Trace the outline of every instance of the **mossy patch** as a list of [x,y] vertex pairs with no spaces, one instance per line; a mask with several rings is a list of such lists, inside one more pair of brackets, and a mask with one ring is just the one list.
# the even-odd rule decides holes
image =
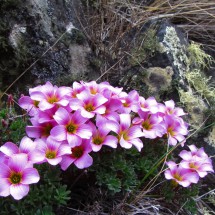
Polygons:
[[189,65],[194,66],[200,68],[207,68],[211,65],[210,64],[215,60],[208,54],[204,52],[206,51],[202,50],[201,45],[192,41],[188,48],[189,56]]
[[186,111],[189,113],[190,119],[190,125],[195,128],[199,128],[199,127],[204,120],[205,119],[204,112],[205,111],[207,110],[207,107],[202,98],[197,95],[193,94],[193,92],[191,89],[188,91],[184,91],[183,89],[179,88],[178,90],[180,98],[180,102],[186,107]]
[[168,91],[171,90],[172,79],[173,73],[173,69],[169,66],[165,68],[164,69],[159,67],[152,67],[145,70],[147,71],[145,71],[147,75],[144,77],[143,78],[144,82],[148,87],[149,94],[154,95],[158,100],[163,93]]
[[160,50],[160,45],[158,41],[158,39],[156,35],[156,29],[155,29],[151,27],[145,32],[138,37],[134,48],[132,49],[131,54],[131,58],[129,59],[129,63],[133,66],[139,65],[140,64],[148,59],[154,55],[155,53],[156,52]]
[[191,71],[188,71],[185,76],[188,82],[202,98],[206,99],[207,103],[213,105],[215,104],[215,88],[210,82],[211,77],[207,78],[199,69],[195,69]]

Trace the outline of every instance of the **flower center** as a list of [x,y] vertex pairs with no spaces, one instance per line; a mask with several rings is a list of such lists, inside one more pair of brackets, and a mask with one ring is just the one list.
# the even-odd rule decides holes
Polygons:
[[141,107],[143,108],[147,108],[147,105],[145,103],[141,103]]
[[77,128],[75,125],[71,124],[69,124],[69,126],[68,124],[66,128],[69,133],[75,133],[75,132]]
[[189,167],[192,169],[198,169],[198,167],[194,164],[196,163],[189,163]]
[[12,173],[12,175],[10,177],[10,182],[13,184],[17,184],[21,182],[22,177],[20,173]]
[[183,177],[182,179],[182,175],[181,177],[178,173],[175,173],[173,176],[176,180],[181,181],[182,181]]
[[102,144],[103,141],[101,137],[97,137],[93,139],[93,143],[96,145],[98,145]]
[[128,141],[129,139],[129,137],[127,133],[125,132],[124,131],[122,135],[124,139],[124,140]]
[[54,159],[56,156],[56,152],[54,151],[47,150],[46,153],[46,158],[50,159]]
[[93,87],[90,87],[90,93],[95,95],[96,93],[97,95],[97,89]]
[[152,126],[149,121],[150,120],[147,120],[142,123],[142,127],[146,130],[149,130],[153,127]]
[[47,101],[51,104],[52,104],[59,101],[59,100],[55,95],[53,96],[48,98]]
[[53,127],[51,124],[47,124],[43,129],[42,134],[42,136],[48,137],[50,134],[50,132]]
[[85,109],[89,112],[93,111],[94,109],[93,105],[91,104],[89,104],[85,106]]
[[34,106],[38,108],[38,106],[40,102],[35,100],[34,99],[33,104]]
[[125,102],[126,103],[123,103],[124,108],[125,107],[129,107],[130,105],[129,104]]
[[174,132],[172,127],[168,127],[167,129],[167,133],[171,136],[175,136],[176,132]]
[[80,158],[83,154],[84,150],[83,152],[83,147],[81,146],[77,146],[71,149],[72,154],[70,155],[74,158]]

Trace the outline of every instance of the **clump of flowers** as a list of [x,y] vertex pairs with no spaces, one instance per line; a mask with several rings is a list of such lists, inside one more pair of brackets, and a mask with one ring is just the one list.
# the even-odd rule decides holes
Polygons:
[[174,180],[173,181],[175,185],[179,184],[183,186],[183,187],[187,187],[192,183],[196,183],[199,181],[199,177],[202,178],[206,176],[209,172],[214,172],[212,164],[212,161],[205,152],[203,148],[198,149],[195,145],[191,145],[187,147],[189,147],[190,151],[184,150],[180,152],[179,156],[183,159],[178,165],[174,162],[170,161],[166,163],[169,168],[164,172],[166,179],[170,180]]
[[[93,164],[93,159],[89,153],[100,151],[105,146],[114,148],[121,147],[129,150],[133,145],[140,152],[144,145],[141,138],[155,139],[158,138],[167,138],[167,145],[174,146],[179,142],[183,146],[186,140],[185,137],[188,133],[188,124],[181,118],[186,113],[180,108],[176,108],[173,100],[167,101],[162,104],[157,102],[154,97],[146,99],[141,96],[134,90],[128,93],[124,92],[121,88],[111,86],[108,82],[97,83],[93,81],[88,83],[84,82],[74,82],[72,87],[61,87],[53,86],[49,81],[45,84],[29,89],[29,96],[22,96],[19,100],[19,105],[28,112],[32,125],[26,126],[26,132],[28,136],[23,138],[19,147],[10,142],[5,143],[0,149],[0,161],[1,168],[0,177],[6,182],[7,180],[7,186],[0,186],[0,196],[6,196],[10,194],[16,199],[20,199],[28,193],[28,184],[38,183],[39,177],[32,164],[40,164],[46,162],[52,165],[60,165],[64,171],[72,164],[81,169],[86,168]],[[211,164],[208,157],[204,164],[197,159],[207,155],[194,149],[191,153],[184,151],[180,155],[187,163],[182,162],[179,167],[171,162],[168,163],[170,169],[165,173],[166,179],[174,179],[183,186],[187,186],[191,183],[196,183],[197,174],[202,178],[206,172],[213,170],[208,166]],[[19,158],[24,162],[20,167],[12,165],[14,156]],[[19,195],[14,194],[13,188],[16,187],[18,192],[18,185],[24,189]],[[194,177],[187,182],[187,174]],[[30,138],[34,138],[33,142]]]

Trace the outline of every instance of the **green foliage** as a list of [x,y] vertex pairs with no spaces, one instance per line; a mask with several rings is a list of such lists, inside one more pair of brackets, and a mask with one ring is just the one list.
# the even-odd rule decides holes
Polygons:
[[20,141],[25,134],[25,128],[27,124],[27,122],[24,118],[24,116],[20,115],[18,118],[14,107],[10,106],[12,107],[5,107],[1,108],[0,113],[0,123],[1,121],[0,128],[1,134],[0,141],[0,145],[1,145],[6,142],[9,141],[16,143],[20,142]]
[[[96,174],[97,185],[107,187],[111,194],[114,194],[118,192],[129,192],[133,190],[141,184],[141,179],[146,175],[153,165],[158,159],[161,156],[165,153],[165,146],[158,141],[157,143],[145,143],[145,147],[143,150],[144,155],[139,152],[134,148],[130,149],[131,150],[126,150],[122,148],[112,149],[106,148],[102,149],[99,155],[97,153],[94,158],[94,163],[90,170]],[[158,172],[157,168],[151,175],[151,177],[155,176]]]
[[188,211],[192,214],[196,214],[197,210],[197,206],[195,201],[194,198],[195,197],[198,195],[199,191],[199,185],[193,185],[187,188],[179,187],[180,186],[175,187],[174,185],[170,185],[170,183],[168,180],[164,185],[161,190],[161,194],[165,197],[166,201],[170,203],[176,202],[180,205],[183,206],[182,208]]
[[0,200],[1,214],[4,215],[12,214],[19,215],[27,215],[31,214],[42,215],[54,215],[54,209],[63,205],[67,204],[67,202],[70,198],[70,192],[67,188],[67,186],[62,184],[60,174],[61,172],[59,168],[53,166],[53,168],[46,164],[41,164],[37,168],[41,177],[40,182],[37,184],[30,186],[30,191],[28,195],[23,199],[19,201],[12,199],[12,197],[2,198]]

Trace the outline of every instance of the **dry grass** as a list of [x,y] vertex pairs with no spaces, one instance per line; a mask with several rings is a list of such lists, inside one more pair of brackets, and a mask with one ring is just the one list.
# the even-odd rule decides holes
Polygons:
[[[90,42],[96,54],[101,57],[104,63],[100,73],[103,74],[107,69],[113,65],[113,61],[118,60],[122,57],[127,55],[125,51],[129,53],[131,43],[122,43],[122,38],[133,29],[137,30],[138,28],[140,31],[144,24],[151,22],[155,23],[161,20],[169,20],[179,27],[183,29],[189,39],[196,41],[208,48],[215,50],[215,2],[212,0],[155,0],[148,1],[126,0],[85,0],[86,6],[81,14],[76,14],[82,26],[82,29]],[[151,2],[148,5],[140,2]],[[116,71],[119,67],[115,67]]]

